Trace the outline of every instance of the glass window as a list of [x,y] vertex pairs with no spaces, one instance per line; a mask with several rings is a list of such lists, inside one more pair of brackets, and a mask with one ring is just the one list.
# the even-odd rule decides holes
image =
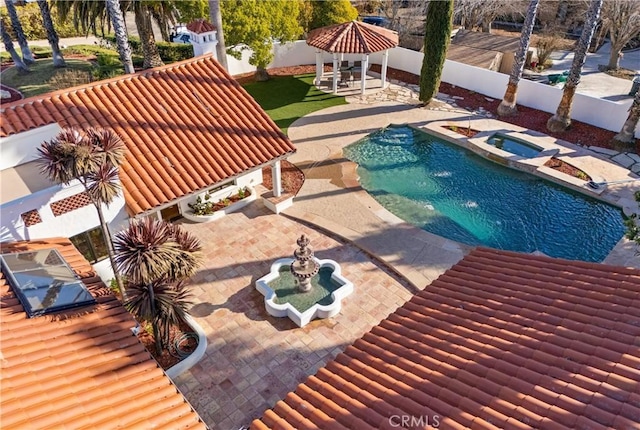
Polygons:
[[73,244],[90,263],[93,264],[103,260],[108,257],[108,249],[101,228],[98,227],[72,237],[70,239]]
[[12,254],[3,254],[0,258],[2,271],[28,315],[32,317],[57,311],[95,303],[95,300],[84,284],[80,281],[55,249],[46,249]]

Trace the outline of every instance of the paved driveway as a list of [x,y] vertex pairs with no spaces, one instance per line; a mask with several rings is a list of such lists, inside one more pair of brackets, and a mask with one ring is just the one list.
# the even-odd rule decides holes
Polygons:
[[[257,201],[240,212],[208,224],[182,224],[185,228],[200,237],[207,260],[190,285],[196,299],[192,314],[207,334],[208,347],[204,358],[189,371],[175,379],[175,383],[211,428],[229,430],[247,425],[291,391],[308,376],[312,374],[406,301],[416,292],[414,288],[392,276],[354,246],[342,243],[285,217],[271,214]],[[336,317],[326,320],[317,320],[299,329],[287,318],[273,318],[266,314],[262,295],[254,289],[255,280],[267,273],[272,262],[278,258],[291,256],[295,247],[295,240],[303,233],[308,235],[317,257],[334,259],[341,264],[343,274],[355,284],[355,292],[344,300],[342,312]]]

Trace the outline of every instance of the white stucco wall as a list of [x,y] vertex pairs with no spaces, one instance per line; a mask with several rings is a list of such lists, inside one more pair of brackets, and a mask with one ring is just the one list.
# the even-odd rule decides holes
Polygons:
[[[99,220],[96,209],[92,204],[55,217],[50,207],[50,204],[84,191],[82,186],[77,182],[68,186],[55,186],[1,205],[0,210],[0,241],[10,241],[31,240],[55,237],[71,237],[99,226]],[[110,225],[111,232],[115,233],[128,223],[128,215],[124,208],[124,199],[121,195],[108,207],[104,207],[104,217]],[[95,270],[106,283],[113,277],[108,259],[94,265]],[[42,222],[28,227],[23,222],[21,214],[36,209],[40,215]]]
[[[572,119],[596,126],[610,131],[619,132],[627,117],[632,100],[628,99],[620,102],[615,102],[580,94],[575,94],[571,115]],[[446,59],[442,78],[444,82],[483,94],[491,98],[502,99],[508,80],[508,75],[452,61]],[[517,99],[519,105],[530,107],[550,113],[555,113],[562,95],[562,89],[523,79],[519,83]],[[315,65],[315,49],[307,45],[305,41],[297,41],[287,44],[274,43],[274,60],[267,68],[286,67],[297,65]],[[419,75],[423,58],[422,53],[398,47],[389,51],[388,67]],[[229,70],[232,75],[255,71],[255,67],[248,64],[249,52],[245,51],[241,61],[230,58]],[[375,53],[369,56],[370,63],[382,64],[382,53]],[[344,60],[352,61],[361,59],[361,55],[345,55]],[[332,54],[323,53],[323,63],[332,62]],[[640,139],[640,123],[636,129],[635,136]]]
[[51,139],[57,135],[62,128],[56,123],[6,137],[0,138],[0,171],[12,167],[32,161],[37,157],[37,150],[43,142]]

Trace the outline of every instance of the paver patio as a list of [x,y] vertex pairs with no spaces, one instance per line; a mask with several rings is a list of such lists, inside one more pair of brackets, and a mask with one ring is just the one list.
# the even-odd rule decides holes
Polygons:
[[[243,210],[208,224],[182,224],[201,239],[206,257],[203,267],[192,280],[190,287],[195,297],[192,315],[207,333],[208,345],[204,358],[192,369],[175,379],[176,384],[209,426],[214,429],[232,430],[247,425],[298,385],[407,300],[418,290],[392,275],[353,245],[345,244],[283,216],[271,214],[257,201]],[[291,256],[295,247],[295,241],[302,233],[307,234],[318,258],[331,258],[341,264],[343,274],[355,284],[354,293],[343,300],[342,312],[334,318],[314,321],[300,329],[289,318],[273,318],[266,314],[263,296],[254,289],[254,282],[268,272],[272,262],[278,258]]]

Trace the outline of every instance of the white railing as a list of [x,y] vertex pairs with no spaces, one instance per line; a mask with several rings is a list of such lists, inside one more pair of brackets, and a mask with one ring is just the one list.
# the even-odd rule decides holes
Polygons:
[[[571,114],[572,119],[615,132],[620,131],[628,115],[631,99],[615,102],[581,94],[575,94]],[[446,60],[443,72],[442,80],[447,83],[480,93],[492,98],[499,99],[503,97],[508,79],[508,75],[452,61]],[[550,113],[555,113],[562,95],[562,89],[523,79],[518,86],[517,104]],[[274,60],[267,68],[287,67],[298,65],[315,65],[315,49],[307,45],[305,41],[298,41],[288,44],[274,44]],[[398,47],[390,50],[388,63],[389,67],[419,75],[423,57],[422,53]],[[249,52],[245,50],[242,61],[229,57],[229,68],[232,75],[255,71],[255,67],[248,64]],[[382,60],[381,52],[370,56],[370,63],[381,64]],[[323,53],[323,60],[326,64],[332,60],[331,53]],[[359,59],[359,56],[345,55],[344,60]],[[635,136],[640,138],[640,125],[636,130]]]

